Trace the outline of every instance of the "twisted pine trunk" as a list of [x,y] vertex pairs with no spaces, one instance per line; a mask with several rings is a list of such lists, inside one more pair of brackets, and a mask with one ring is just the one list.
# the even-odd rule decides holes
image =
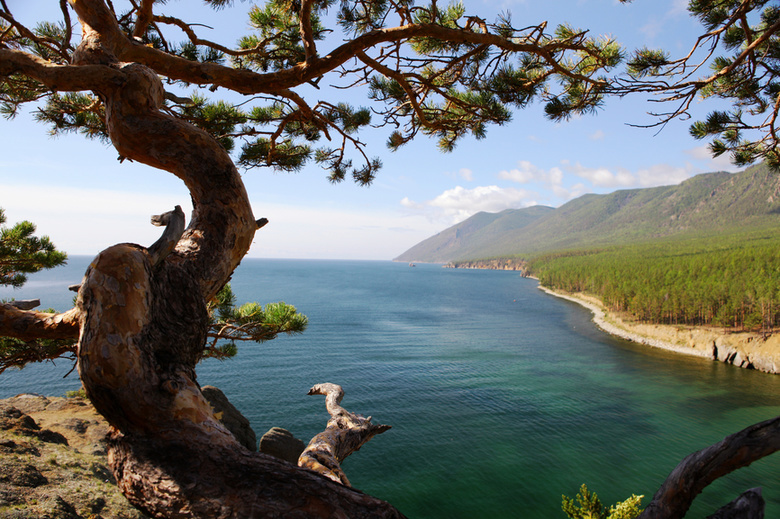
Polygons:
[[113,18],[100,0],[71,0],[83,25],[84,39],[74,59],[78,65],[101,65],[111,70],[111,78],[98,91],[106,105],[107,127],[114,146],[123,157],[171,172],[184,181],[191,194],[194,210],[188,229],[166,238],[170,243],[149,249],[131,244],[116,245],[100,253],[91,264],[80,287],[77,304],[80,315],[78,369],[87,394],[99,412],[114,426],[108,457],[120,488],[133,504],[154,517],[401,517],[391,506],[308,471],[246,449],[219,423],[197,385],[194,367],[204,347],[208,320],[206,302],[222,287],[249,248],[257,226],[242,181],[229,155],[205,132],[160,112],[164,91],[155,73],[143,65],[116,61],[108,35],[118,33]]

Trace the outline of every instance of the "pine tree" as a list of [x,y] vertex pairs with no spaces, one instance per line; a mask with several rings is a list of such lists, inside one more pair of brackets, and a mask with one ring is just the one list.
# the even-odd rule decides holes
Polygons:
[[[773,0],[690,0],[687,10],[702,23],[703,33],[693,44],[688,55],[675,59],[666,50],[645,48],[634,51],[628,61],[628,78],[621,79],[619,88],[627,92],[654,92],[668,109],[653,113],[659,119],[655,125],[662,125],[674,118],[687,117],[689,108],[698,99],[723,99],[731,105],[730,109],[712,111],[705,120],[693,122],[690,129],[691,135],[698,139],[712,138],[710,149],[714,156],[729,154],[733,163],[742,167],[762,159],[775,170],[780,169],[780,153],[776,123],[780,108],[780,84],[778,80],[780,72],[780,7]],[[625,4],[634,0],[620,0]]]
[[36,228],[35,224],[28,221],[24,221],[17,223],[11,228],[3,226],[7,219],[2,208],[0,208],[0,285],[16,287],[21,287],[27,280],[27,275],[45,269],[49,269],[66,263],[67,255],[57,249],[47,236],[38,237],[34,235]]

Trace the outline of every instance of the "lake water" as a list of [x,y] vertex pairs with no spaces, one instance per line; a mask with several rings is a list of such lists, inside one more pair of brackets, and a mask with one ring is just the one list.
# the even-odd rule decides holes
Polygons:
[[[239,302],[254,300],[263,303],[284,300],[310,317],[309,329],[301,336],[285,337],[259,345],[242,345],[236,358],[225,362],[207,361],[199,367],[199,383],[219,386],[250,420],[259,437],[272,426],[283,426],[306,441],[323,428],[328,418],[322,397],[305,395],[312,384],[333,381],[345,388],[344,407],[394,427],[371,441],[343,464],[354,487],[391,502],[411,518],[560,518],[561,493],[573,496],[584,482],[608,504],[635,494],[645,494],[645,504],[680,459],[750,424],[780,415],[780,377],[700,359],[670,354],[611,337],[595,328],[586,309],[540,292],[536,283],[513,272],[445,269],[432,265],[409,266],[390,262],[279,260],[244,260],[231,281]],[[750,487],[763,486],[768,517],[780,517],[780,455],[774,455],[719,481],[698,498],[688,517],[703,517]],[[0,375],[0,399],[22,392],[58,395],[80,386],[75,374],[62,378],[71,366],[61,361]],[[41,297],[43,305],[65,310],[72,297],[66,285],[78,282],[90,258],[75,257],[67,267],[34,275],[22,291],[0,290],[0,297]]]

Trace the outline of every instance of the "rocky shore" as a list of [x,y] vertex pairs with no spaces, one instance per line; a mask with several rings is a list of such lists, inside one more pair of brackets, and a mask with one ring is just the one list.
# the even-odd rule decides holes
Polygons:
[[[107,463],[107,440],[109,425],[95,410],[89,401],[82,397],[49,397],[27,394],[0,400],[0,516],[4,519],[145,519],[149,517],[134,508],[120,492]],[[251,451],[258,450],[256,436],[248,421],[216,387],[204,386],[203,391],[222,423]],[[259,441],[259,451],[295,464],[305,444],[283,428],[273,427]]]
[[569,300],[588,308],[594,315],[593,320],[595,324],[608,333],[634,342],[683,354],[707,358],[741,367],[775,374],[780,373],[780,338],[777,334],[765,336],[759,333],[743,332],[733,332],[715,328],[645,324],[627,321],[606,311],[598,298],[581,293],[563,293],[540,286],[540,289],[551,295]]

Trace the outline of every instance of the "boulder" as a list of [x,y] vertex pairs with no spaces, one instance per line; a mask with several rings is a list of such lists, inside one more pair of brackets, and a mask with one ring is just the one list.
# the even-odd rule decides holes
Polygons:
[[260,440],[259,451],[263,453],[268,454],[296,465],[299,457],[306,446],[302,440],[295,438],[288,430],[278,427],[274,427],[267,431]]
[[256,435],[251,427],[248,419],[242,415],[240,411],[234,406],[229,401],[221,390],[213,386],[205,386],[200,389],[204,396],[211,406],[217,417],[236,438],[244,446],[251,451],[257,451],[257,442]]
[[764,519],[765,502],[761,494],[761,487],[747,490],[733,501],[716,511],[715,514],[708,516],[707,519]]

